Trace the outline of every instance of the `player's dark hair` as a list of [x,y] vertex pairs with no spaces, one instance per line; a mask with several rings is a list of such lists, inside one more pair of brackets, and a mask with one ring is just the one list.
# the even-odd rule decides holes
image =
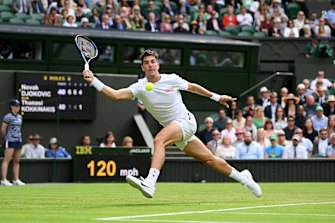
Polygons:
[[155,60],[158,60],[158,56],[159,57],[157,52],[153,51],[148,49],[149,50],[145,50],[141,53],[140,58],[143,65],[143,59],[148,56],[153,56],[157,59]]

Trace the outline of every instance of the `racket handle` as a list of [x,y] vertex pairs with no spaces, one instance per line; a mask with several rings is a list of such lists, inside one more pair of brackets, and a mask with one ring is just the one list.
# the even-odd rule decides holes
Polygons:
[[[84,70],[89,70],[89,64],[87,63],[85,63],[84,68]],[[85,78],[90,78],[90,76],[89,75],[85,75]]]

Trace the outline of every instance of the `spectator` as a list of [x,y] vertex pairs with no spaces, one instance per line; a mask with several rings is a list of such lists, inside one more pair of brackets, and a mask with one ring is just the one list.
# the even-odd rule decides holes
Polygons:
[[310,89],[310,83],[308,79],[304,79],[302,82],[303,85],[304,83],[305,89],[305,97],[309,96],[307,95],[312,95],[313,91],[313,90]]
[[183,32],[185,30],[188,32],[190,29],[188,23],[187,24],[184,20],[184,16],[182,15],[178,15],[178,20],[174,23],[173,24],[173,28],[174,30],[179,27],[180,27],[180,26],[182,22],[182,26],[183,30],[182,28]]
[[207,27],[206,29],[207,25],[207,20],[204,19],[204,14],[200,13],[199,14],[197,18],[197,22],[199,27],[199,34],[203,35],[206,33]]
[[269,30],[268,32],[268,36],[273,37],[281,37],[282,35],[280,25],[280,20],[279,18],[277,19],[273,19],[272,22],[272,26]]
[[220,135],[221,135],[219,130],[215,128],[214,128],[212,132],[212,140],[207,143],[206,146],[212,153],[213,154],[215,154],[217,148],[220,143],[219,140],[220,142]]
[[255,14],[254,16],[255,20],[254,18],[254,23],[256,27],[257,30],[260,30],[261,23],[265,21],[268,16],[271,18],[272,18],[267,12],[267,10],[266,5],[260,5],[260,6],[258,10]]
[[332,134],[329,146],[327,147],[327,151],[326,151],[328,159],[329,158],[335,158],[335,134]]
[[313,157],[327,157],[327,148],[330,143],[330,141],[328,137],[328,133],[327,129],[321,129],[320,132],[319,136],[315,141],[313,145],[313,154],[312,152]]
[[228,119],[226,123],[226,128],[221,131],[221,138],[222,140],[224,136],[228,135],[230,137],[231,143],[235,143],[236,139],[236,130],[232,125],[232,120],[230,119]]
[[192,20],[194,21],[191,21],[191,25],[189,33],[194,34],[198,34],[202,35],[206,33],[200,33],[198,22],[196,20]]
[[250,116],[254,116],[254,112],[256,105],[255,106],[255,101],[253,96],[249,95],[247,98],[246,102],[246,106],[243,109],[243,116],[245,117]]
[[[1,140],[4,140],[5,147],[4,150],[4,158],[2,162],[1,171],[2,174],[1,183],[2,186],[10,186],[14,185],[21,186],[26,185],[19,178],[19,163],[21,154],[22,140],[21,125],[22,127],[22,117],[19,112],[20,112],[20,101],[16,99],[11,99],[9,105],[10,111],[3,118],[1,128]],[[13,166],[12,164],[13,172],[13,184],[7,180],[8,164],[13,160]]]
[[274,128],[275,129],[277,130],[286,128],[287,126],[287,121],[285,113],[283,108],[279,106],[276,110],[276,112],[275,116],[272,120]]
[[316,115],[312,116],[311,119],[312,120],[314,129],[318,132],[323,128],[327,128],[328,118],[323,113],[323,107],[321,106],[317,106],[316,109]]
[[222,28],[221,24],[216,16],[217,12],[213,10],[211,13],[211,18],[207,20],[207,25],[206,27],[207,31],[214,31],[218,32],[223,29]]
[[328,134],[330,136],[335,133],[335,115],[331,115],[330,117],[329,115],[327,128]]
[[104,138],[104,142],[99,145],[101,147],[108,147],[112,148],[116,147],[115,140],[116,142],[114,135],[112,131],[109,131],[105,134]]
[[237,18],[237,23],[238,21],[239,26],[252,26],[253,24],[253,18],[251,14],[246,12],[246,8],[242,6],[240,9],[240,14],[238,14],[236,18]]
[[123,18],[119,15],[115,15],[114,22],[111,28],[116,30],[123,31],[131,28],[130,24],[126,17],[123,17]]
[[61,26],[62,24],[60,15],[57,14],[57,8],[51,8],[49,13],[48,14],[44,16],[44,23],[45,25],[56,26]]
[[303,114],[305,113],[304,108],[302,105],[298,105],[296,114],[295,119],[295,125],[300,128],[303,129],[305,124],[306,119],[307,119],[305,115]]
[[41,0],[31,0],[32,13],[34,14],[36,14],[34,13],[43,15],[45,14],[45,10],[43,4]]
[[326,15],[325,18],[327,20],[327,24],[328,24],[331,30],[331,36],[334,37],[335,37],[335,1],[331,1],[332,8],[329,10],[328,10]]
[[156,9],[154,1],[150,0],[149,2],[148,0],[148,7],[146,11],[147,11],[145,17],[148,20],[152,22],[153,22],[152,17],[153,16],[149,14],[153,13],[154,14],[155,22],[161,20],[160,14],[161,14],[158,9]]
[[271,4],[269,9],[269,13],[272,17],[273,12],[277,9],[278,10],[280,14],[285,14],[285,12],[283,8],[281,6],[281,0],[272,0],[272,4]]
[[70,27],[77,28],[77,24],[75,22],[74,15],[73,15],[69,13],[66,17],[66,19],[64,23],[63,24],[64,27]]
[[311,143],[312,141],[313,143],[318,135],[318,132],[314,129],[312,120],[310,119],[312,118],[307,118],[305,122],[305,124],[303,128],[303,136],[309,139],[310,139]]
[[213,126],[213,127],[218,129],[220,132],[224,129],[226,128],[226,123],[228,119],[226,116],[226,112],[224,108],[220,108],[222,109],[219,109],[218,114],[218,119],[214,121]]
[[288,145],[290,143],[286,140],[285,133],[283,130],[277,130],[278,144],[279,145],[283,146],[284,147]]
[[231,144],[236,148],[241,144],[244,143],[244,132],[243,128],[236,128],[236,139],[235,143]]
[[288,116],[287,123],[288,124],[286,128],[283,129],[285,133],[285,136],[287,140],[291,140],[294,134],[294,132],[296,128],[297,127],[293,124],[295,123],[294,121],[294,117],[292,116]]
[[131,30],[138,31],[145,31],[145,29],[143,21],[139,16],[134,16],[131,22]]
[[236,159],[262,159],[263,157],[263,152],[259,144],[252,140],[252,136],[251,132],[248,132],[248,131],[244,133],[244,143],[240,145],[236,148],[236,156],[235,154]]
[[267,159],[278,158],[282,158],[284,150],[284,147],[280,145],[278,145],[277,141],[277,137],[276,135],[272,135],[269,137],[271,144],[271,145],[264,150],[264,158]]
[[31,5],[31,0],[13,0],[12,5],[12,9],[14,12],[15,13],[23,13],[31,15],[33,11],[32,4]]
[[246,121],[241,110],[237,110],[236,113],[236,117],[233,121],[233,127],[236,128],[241,128],[243,129],[245,125],[245,121]]
[[237,19],[234,13],[234,9],[233,6],[229,5],[227,7],[227,14],[224,15],[222,21],[222,25],[223,29],[226,29],[227,26],[238,26]]
[[255,113],[253,118],[253,122],[257,129],[263,128],[266,120],[266,117],[264,115],[264,110],[262,106],[257,106],[255,110]]
[[280,97],[278,99],[278,103],[280,103],[283,108],[285,108],[285,104],[286,105],[283,99],[284,98],[288,96],[288,89],[286,87],[282,87],[280,91]]
[[311,117],[315,115],[315,110],[317,106],[317,103],[316,105],[315,100],[313,96],[312,95],[308,95],[307,97],[306,95],[306,103],[304,104],[305,116],[310,118]]
[[133,147],[133,141],[132,137],[128,136],[125,136],[123,139],[122,143],[122,147],[131,148]]
[[306,149],[303,145],[299,144],[300,140],[300,138],[298,135],[294,135],[292,138],[292,142],[284,148],[283,159],[307,159],[308,157],[308,153]]
[[142,20],[144,19],[143,15],[141,13],[141,9],[139,5],[134,5],[132,9],[131,18],[135,18],[136,17],[140,18]]
[[299,11],[297,15],[297,18],[293,20],[294,24],[294,28],[295,26],[298,30],[299,32],[302,28],[303,30],[303,28],[305,24],[305,15],[303,11]]
[[312,31],[309,25],[307,24],[305,24],[301,30],[299,32],[299,36],[302,37],[307,38],[311,38],[312,36]]
[[258,129],[256,139],[256,141],[260,146],[263,152],[264,150],[264,149],[270,145],[269,139],[267,138],[265,134],[265,130],[263,129]]
[[302,84],[298,84],[297,86],[296,93],[297,91],[296,96],[298,97],[299,101],[299,105],[303,105],[304,104],[306,100],[305,91],[305,85],[301,83]]
[[72,158],[70,154],[64,148],[60,146],[58,141],[57,138],[53,137],[49,139],[49,149],[46,151],[45,156],[45,157],[52,158],[67,158],[71,159]]
[[313,95],[315,99],[315,103],[316,101],[317,105],[319,105],[323,106],[326,101],[328,100],[328,96],[326,94],[326,90],[327,92],[326,87],[325,89],[322,85],[317,88],[317,92]]
[[41,138],[40,137],[38,133],[32,135],[31,140],[32,143],[30,144],[29,145],[26,150],[25,155],[26,158],[34,159],[45,158],[45,148],[40,143]]
[[100,15],[98,9],[95,7],[94,7],[91,12],[92,12],[92,16],[90,17],[89,22],[94,23],[96,24],[94,25],[100,24],[101,22]]
[[212,139],[213,123],[213,119],[210,117],[206,117],[204,121],[205,127],[206,128],[198,133],[198,137],[205,145]]
[[248,131],[251,132],[253,140],[254,138],[254,141],[257,137],[257,127],[254,125],[252,116],[247,116],[246,119],[245,127],[244,128],[244,132]]
[[264,123],[264,128],[265,138],[268,139],[269,139],[270,136],[274,134],[274,128],[273,124],[271,120],[266,120],[265,125]]
[[221,144],[218,146],[214,155],[222,159],[234,159],[235,157],[236,152],[236,148],[231,145],[231,138],[227,135],[223,137],[222,140]]
[[289,96],[283,98],[284,104],[285,102],[285,107],[284,109],[286,116],[295,116],[296,114],[296,112],[297,106],[299,102],[299,98],[294,96],[295,95],[291,93],[287,95]]
[[319,26],[316,26],[314,30],[315,35],[318,37],[331,37],[331,30],[329,26],[325,24],[325,20],[324,18],[320,18],[319,22]]
[[328,98],[327,102],[324,104],[323,105],[324,111],[324,115],[328,117],[332,115],[335,115],[335,97],[334,95],[330,95]]
[[150,12],[149,14],[148,12],[148,20],[145,25],[145,29],[146,31],[155,32],[159,32],[159,24],[156,19],[155,13],[154,12]]
[[25,157],[26,152],[28,147],[30,147],[31,142],[32,144],[31,138],[32,140],[32,135],[29,135],[26,139],[26,143],[22,146],[21,153],[21,157]]
[[265,21],[262,21],[260,27],[259,26],[259,31],[260,31],[266,34],[267,36],[269,32],[272,28],[272,19],[270,15],[267,15]]
[[187,0],[180,0],[179,3],[179,8],[177,14],[179,14],[183,15],[183,16],[188,22],[190,19],[190,11],[188,2],[185,1]]
[[310,28],[313,30],[315,29],[315,27],[319,25],[319,20],[316,12],[314,11],[313,11],[310,16],[309,21]]
[[172,4],[171,5],[169,0],[163,0],[163,4],[162,13],[169,16],[170,17],[172,21],[177,21],[178,10],[175,6],[175,5]]
[[81,137],[81,141],[80,145],[83,146],[91,146],[91,137],[88,135],[84,135]]
[[264,115],[269,119],[273,119],[273,120],[275,119],[276,111],[280,106],[278,102],[278,97],[276,92],[272,92],[270,95],[270,101],[269,105],[266,106],[264,110]]
[[167,14],[163,16],[163,21],[160,25],[160,32],[168,32],[173,33],[173,27],[172,29],[171,19],[169,15]]
[[82,17],[80,23],[81,23],[80,28],[92,28],[89,26],[89,22],[88,18],[84,17]]
[[303,134],[303,130],[299,128],[296,128],[294,132],[294,134],[299,135],[300,139],[300,144],[304,146],[307,150],[308,152],[308,156],[309,158],[312,154],[313,148],[313,141],[312,141],[309,139],[304,137]]
[[110,23],[109,25],[109,20],[110,18],[108,14],[104,14],[102,17],[102,22],[98,24],[96,24],[96,28],[99,29],[106,30],[110,30],[111,28]]
[[299,32],[297,28],[293,26],[295,25],[294,24],[293,20],[289,20],[287,24],[288,24],[288,27],[285,28],[283,32],[283,36],[285,37],[294,38],[298,38],[299,36]]
[[232,104],[227,108],[227,116],[232,119],[232,120],[236,118],[236,116],[237,106],[238,108],[237,103],[238,102],[234,101],[230,103]]
[[262,87],[260,90],[260,95],[258,99],[256,100],[256,104],[257,104],[263,107],[264,108],[270,104],[270,96],[269,92],[270,93],[268,89],[266,88],[268,87]]
[[316,87],[317,81],[321,81],[323,83],[323,87],[327,89],[331,87],[332,86],[332,82],[330,81],[326,78],[325,79],[325,74],[323,70],[319,70],[317,73],[317,77],[311,82],[311,84],[310,88],[314,91],[318,90],[317,89],[317,85]]
[[[284,34],[284,30],[288,27],[288,22],[289,20],[287,16],[283,14],[284,15],[281,15],[279,19],[280,19],[279,27],[282,34],[282,35]],[[276,19],[278,18],[273,18]]]

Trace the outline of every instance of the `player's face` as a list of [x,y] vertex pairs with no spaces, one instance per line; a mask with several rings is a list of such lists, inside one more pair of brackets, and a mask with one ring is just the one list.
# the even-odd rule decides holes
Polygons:
[[156,56],[146,56],[143,60],[143,62],[141,66],[143,72],[145,73],[147,77],[153,77],[157,75],[159,75],[159,69],[160,67],[158,62],[155,57]]

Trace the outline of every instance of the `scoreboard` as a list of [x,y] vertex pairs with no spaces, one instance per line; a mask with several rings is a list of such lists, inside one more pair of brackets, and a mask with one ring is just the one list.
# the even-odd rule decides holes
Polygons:
[[91,87],[83,80],[81,75],[41,73],[16,73],[16,91],[21,102],[21,115],[26,119],[55,119],[90,120],[95,118],[96,112],[96,93],[95,89]]

